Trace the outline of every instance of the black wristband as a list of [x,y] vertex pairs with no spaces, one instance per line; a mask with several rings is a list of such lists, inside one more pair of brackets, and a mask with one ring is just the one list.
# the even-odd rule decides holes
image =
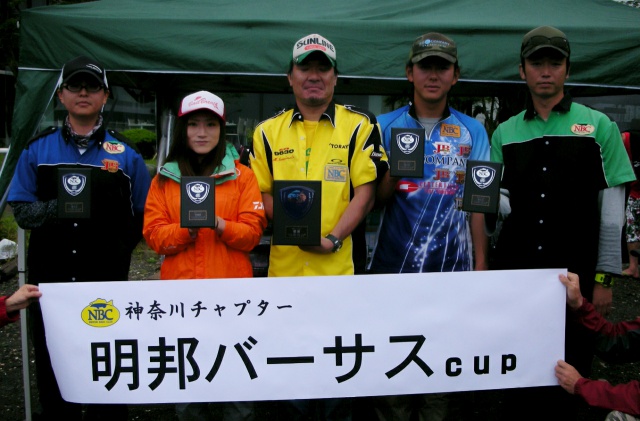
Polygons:
[[328,239],[329,239],[333,244],[332,252],[335,253],[340,250],[343,244],[343,242],[333,235],[332,234],[328,234],[324,237]]

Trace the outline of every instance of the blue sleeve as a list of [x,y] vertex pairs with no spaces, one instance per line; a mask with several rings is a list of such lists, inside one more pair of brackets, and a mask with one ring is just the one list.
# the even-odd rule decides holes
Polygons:
[[131,185],[133,209],[135,214],[143,214],[147,195],[150,187],[151,177],[144,160],[141,155],[133,151],[132,152]]
[[30,203],[38,200],[36,195],[37,181],[37,164],[35,154],[36,147],[31,147],[22,151],[16,166],[13,178],[10,185],[7,201],[11,201],[26,202]]
[[473,142],[471,155],[471,159],[475,160],[486,161],[490,161],[490,149],[488,137],[487,132],[480,123],[471,129]]

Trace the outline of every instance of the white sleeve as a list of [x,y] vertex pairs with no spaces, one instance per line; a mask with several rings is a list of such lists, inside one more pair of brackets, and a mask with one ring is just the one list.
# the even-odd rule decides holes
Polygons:
[[599,195],[600,219],[599,245],[598,250],[598,258],[596,268],[596,272],[606,272],[614,274],[621,274],[622,265],[621,246],[622,231],[625,221],[625,184],[607,188],[601,191]]

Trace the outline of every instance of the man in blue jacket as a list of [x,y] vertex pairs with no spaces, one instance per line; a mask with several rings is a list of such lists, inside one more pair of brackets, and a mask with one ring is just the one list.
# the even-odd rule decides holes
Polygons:
[[[141,238],[144,206],[150,183],[150,175],[142,157],[126,138],[104,127],[101,111],[110,95],[105,69],[94,59],[80,55],[64,65],[57,87],[58,99],[68,112],[63,127],[48,129],[29,141],[18,161],[8,196],[16,221],[21,228],[30,230],[27,264],[29,283],[118,281],[127,280],[132,252]],[[45,338],[45,330],[39,303],[29,306],[29,319],[35,354],[38,391],[43,412],[40,419],[82,420],[82,406],[63,400],[52,368]],[[127,420],[127,405],[89,405],[85,419]],[[88,195],[87,202],[73,201],[76,205],[61,209],[73,211],[65,215],[59,213],[60,191],[73,191],[73,197]]]

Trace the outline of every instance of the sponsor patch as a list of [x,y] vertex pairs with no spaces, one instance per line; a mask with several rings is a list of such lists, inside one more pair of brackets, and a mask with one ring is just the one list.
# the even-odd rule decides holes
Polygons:
[[595,126],[588,124],[573,124],[571,127],[571,132],[577,135],[588,135],[592,134],[595,130]]
[[343,165],[325,165],[324,178],[327,181],[346,182],[348,178],[348,167]]
[[108,141],[110,142],[104,142],[103,145],[103,149],[108,153],[113,154],[117,154],[124,153],[125,151],[125,147],[122,143],[116,142],[112,142]]
[[120,311],[113,305],[113,301],[107,301],[104,299],[98,298],[92,302],[82,310],[81,315],[82,320],[89,326],[100,328],[112,326],[120,319]]
[[279,156],[290,155],[294,153],[294,149],[292,148],[283,148],[281,149],[272,153],[277,157]]
[[453,137],[459,138],[461,135],[460,126],[456,125],[444,124],[442,124],[440,130],[440,135],[442,136]]
[[451,152],[451,147],[450,143],[446,142],[434,142],[433,145],[435,149],[435,153],[439,155],[449,155]]
[[119,168],[119,163],[117,160],[103,159],[102,162],[104,166],[100,169],[113,173],[117,172]]
[[396,187],[396,191],[401,192],[410,193],[418,190],[419,188],[418,184],[415,183],[410,181],[402,180],[397,183]]

